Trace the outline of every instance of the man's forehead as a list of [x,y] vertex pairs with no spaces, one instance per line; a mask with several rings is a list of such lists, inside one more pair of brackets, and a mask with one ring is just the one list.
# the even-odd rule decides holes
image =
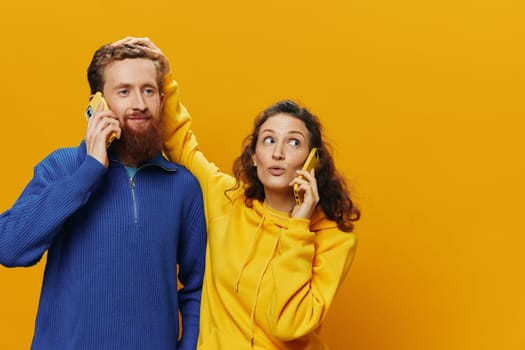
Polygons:
[[151,59],[145,58],[127,58],[129,59],[117,60],[109,63],[104,69],[106,72],[112,70],[133,70],[137,69],[146,70],[156,71],[156,67],[155,63]]
[[104,71],[104,77],[105,83],[111,83],[111,85],[138,85],[136,84],[145,85],[143,84],[156,86],[157,84],[158,72],[154,63],[152,60],[145,58],[137,58],[135,59],[127,59],[115,61],[107,65]]

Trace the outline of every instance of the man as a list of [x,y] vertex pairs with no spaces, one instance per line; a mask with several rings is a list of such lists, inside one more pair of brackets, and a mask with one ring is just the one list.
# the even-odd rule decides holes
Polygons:
[[[92,94],[101,91],[110,110],[97,109],[89,119],[85,138],[79,147],[60,149],[52,153],[35,167],[34,176],[12,208],[0,215],[0,263],[6,266],[30,266],[36,264],[47,250],[47,261],[32,345],[32,349],[88,350],[149,349],[195,349],[199,328],[199,313],[205,253],[205,225],[200,188],[195,178],[182,166],[167,161],[162,155],[162,62],[139,45],[104,45],[96,52],[88,69],[88,78]],[[107,150],[106,142],[113,134],[116,138]],[[183,328],[179,339],[179,311]],[[177,293],[177,276],[183,286]]]

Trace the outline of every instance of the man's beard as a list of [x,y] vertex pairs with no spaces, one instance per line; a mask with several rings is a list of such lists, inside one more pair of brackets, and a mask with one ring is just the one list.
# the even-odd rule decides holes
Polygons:
[[126,158],[131,159],[134,163],[139,164],[155,157],[162,150],[163,136],[163,125],[161,119],[151,119],[148,127],[144,129],[140,127],[136,129],[129,126],[127,122],[121,125],[121,135],[120,139],[116,139],[111,145],[109,149],[117,155],[125,155]]

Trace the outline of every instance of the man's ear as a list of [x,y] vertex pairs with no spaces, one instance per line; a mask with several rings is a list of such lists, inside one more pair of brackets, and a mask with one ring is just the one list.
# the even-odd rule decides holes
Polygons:
[[164,93],[160,93],[160,102],[161,110],[164,106],[165,97]]

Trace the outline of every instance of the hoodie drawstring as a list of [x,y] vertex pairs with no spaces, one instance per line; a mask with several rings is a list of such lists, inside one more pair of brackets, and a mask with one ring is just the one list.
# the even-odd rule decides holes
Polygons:
[[255,243],[256,241],[257,236],[265,220],[265,216],[263,216],[253,236],[250,244],[250,248],[246,257],[245,258],[236,280],[234,287],[236,293],[238,293],[238,291],[240,280],[249,260],[253,254],[254,249],[256,245]]
[[262,272],[260,275],[256,285],[256,289],[252,308],[251,313],[250,327],[251,335],[251,348],[254,344],[254,332],[255,314],[257,301],[259,293],[262,280],[274,256],[278,246],[280,239],[280,233],[279,236],[276,240],[270,254],[267,259]]

